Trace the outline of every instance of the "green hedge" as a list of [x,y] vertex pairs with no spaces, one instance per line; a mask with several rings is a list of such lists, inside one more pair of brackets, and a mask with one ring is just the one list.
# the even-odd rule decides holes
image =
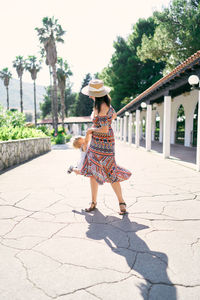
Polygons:
[[71,137],[71,135],[67,134],[66,130],[62,127],[58,127],[58,132],[59,133],[55,134],[55,130],[50,130],[46,125],[42,125],[35,128],[35,124],[26,124],[25,121],[25,116],[24,114],[17,111],[14,111],[4,110],[1,104],[0,106],[0,141],[4,141],[22,139],[28,138],[45,137],[50,137],[51,139],[52,144],[65,144],[65,143],[70,141]]
[[0,140],[2,141],[13,140],[29,138],[43,137],[47,137],[41,130],[33,129],[35,128],[19,127],[1,127],[0,130]]

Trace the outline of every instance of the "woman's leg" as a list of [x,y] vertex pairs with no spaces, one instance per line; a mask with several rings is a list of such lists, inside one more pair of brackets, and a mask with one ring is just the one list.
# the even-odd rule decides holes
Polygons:
[[92,201],[91,206],[87,209],[86,207],[85,211],[88,212],[89,212],[95,209],[96,207],[96,203],[98,188],[98,184],[95,178],[93,176],[91,177],[90,178],[91,191]]
[[[123,199],[121,187],[120,182],[113,182],[115,183],[111,183],[111,185],[118,199],[119,203],[120,204],[121,204],[120,207],[121,212],[125,212],[126,211],[126,207],[125,202]],[[124,203],[124,205],[122,204],[121,203]]]
[[95,178],[93,176],[91,177],[90,177],[91,193],[92,198],[92,202],[96,203],[98,188],[98,184]]

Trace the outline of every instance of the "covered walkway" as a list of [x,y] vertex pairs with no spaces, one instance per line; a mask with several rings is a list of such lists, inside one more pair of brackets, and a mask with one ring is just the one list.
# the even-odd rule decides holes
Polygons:
[[[132,134],[135,138],[135,145],[138,149],[140,145],[140,140],[145,136],[145,147],[147,151],[151,151],[155,147],[160,150],[159,145],[151,142],[158,139],[163,145],[162,153],[164,158],[169,158],[176,156],[181,160],[188,162],[194,162],[192,154],[194,150],[190,146],[196,146],[196,157],[195,161],[196,166],[196,170],[200,172],[200,84],[200,50],[195,53],[168,74],[156,82],[117,112],[118,117],[114,123],[115,135],[122,141],[128,141],[131,146],[132,142]],[[185,145],[182,149],[183,153],[181,153],[181,147],[177,146],[176,143]],[[185,147],[189,147],[187,151]]]

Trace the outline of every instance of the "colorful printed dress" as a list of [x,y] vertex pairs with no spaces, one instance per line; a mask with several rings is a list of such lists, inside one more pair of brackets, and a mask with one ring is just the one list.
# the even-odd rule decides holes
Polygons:
[[93,132],[91,142],[89,147],[84,161],[83,166],[80,172],[82,176],[83,175],[89,177],[94,176],[97,182],[100,184],[107,182],[111,183],[118,182],[126,180],[131,176],[131,172],[117,165],[115,159],[115,142],[113,130],[111,126],[112,121],[112,117],[115,112],[115,110],[110,106],[109,110],[106,116],[97,116],[93,118],[93,127],[98,128],[102,126],[109,126],[109,132],[105,133]]

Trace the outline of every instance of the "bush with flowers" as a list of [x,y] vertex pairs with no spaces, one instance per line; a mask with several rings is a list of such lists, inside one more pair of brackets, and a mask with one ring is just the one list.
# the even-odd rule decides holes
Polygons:
[[70,141],[70,140],[72,136],[69,134],[67,134],[66,130],[62,127],[58,127],[58,130],[56,134],[54,129],[52,129],[51,134],[52,135],[51,140],[53,144],[64,144]]

